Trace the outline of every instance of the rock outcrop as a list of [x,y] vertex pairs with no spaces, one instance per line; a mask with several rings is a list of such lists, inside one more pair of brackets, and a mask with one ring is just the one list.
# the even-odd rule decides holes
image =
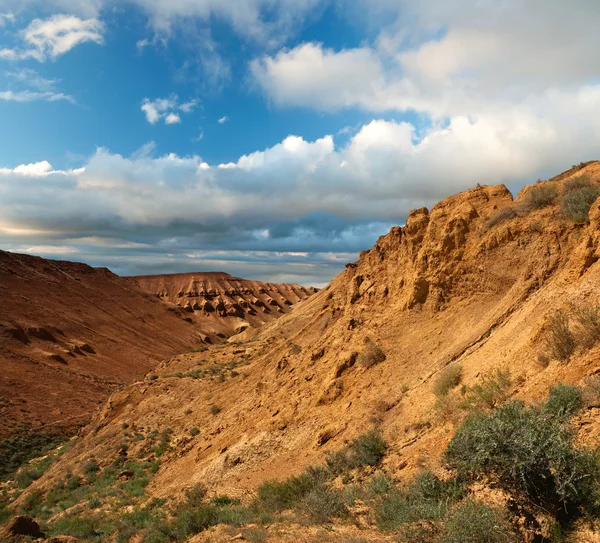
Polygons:
[[166,302],[183,309],[209,338],[211,342],[219,342],[224,337],[231,337],[248,328],[257,328],[266,323],[271,322],[290,311],[292,306],[314,294],[318,289],[292,284],[277,284],[241,279],[228,274],[215,272],[145,276],[139,276],[131,278],[137,285]]

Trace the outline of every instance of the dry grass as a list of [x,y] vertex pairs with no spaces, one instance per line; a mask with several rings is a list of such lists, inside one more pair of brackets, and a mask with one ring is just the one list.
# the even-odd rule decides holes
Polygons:
[[365,367],[368,368],[378,364],[386,360],[386,356],[384,352],[379,345],[369,338],[367,338],[365,351],[359,354],[358,358],[358,362]]

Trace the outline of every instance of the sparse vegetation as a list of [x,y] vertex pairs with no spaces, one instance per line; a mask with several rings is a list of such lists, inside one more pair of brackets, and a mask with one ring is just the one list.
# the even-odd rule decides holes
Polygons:
[[552,183],[538,183],[525,194],[522,205],[524,211],[530,211],[540,209],[551,205],[558,196],[558,190],[556,185]]
[[[0,481],[4,481],[13,476],[22,465],[31,460],[43,456],[47,452],[57,447],[65,438],[60,435],[46,433],[42,431],[23,428],[11,437],[0,442]],[[34,478],[36,474],[35,469],[31,471],[31,477]]]
[[590,305],[581,304],[572,306],[572,315],[575,321],[576,327],[576,338],[578,343],[585,349],[591,348],[600,341],[600,305],[596,304]]
[[462,377],[463,369],[461,364],[455,364],[445,367],[439,374],[433,385],[433,393],[439,398],[443,398],[454,388],[460,384]]
[[501,485],[509,491],[523,491],[536,503],[552,509],[555,513],[572,518],[582,509],[592,510],[596,507],[600,478],[600,467],[597,454],[575,447],[575,436],[566,419],[552,412],[561,402],[555,399],[550,405],[526,407],[515,401],[503,405],[489,413],[477,412],[468,417],[452,439],[445,454],[447,464],[463,478],[472,479],[484,475],[495,476]]
[[210,406],[210,411],[212,415],[216,415],[220,413],[222,410],[223,409],[219,406],[214,404]]
[[424,472],[410,485],[404,488],[394,488],[382,498],[376,510],[377,525],[384,531],[397,530],[413,523],[425,521],[438,521],[446,515],[453,503],[460,499],[464,493],[462,485],[455,479],[443,481],[430,472]]
[[439,543],[510,543],[518,541],[508,519],[508,512],[502,508],[490,506],[467,498],[452,510],[443,524],[440,536]]
[[559,418],[569,418],[575,414],[583,405],[582,392],[580,388],[575,386],[569,385],[563,383],[559,383],[555,386],[551,387],[548,399],[543,408],[544,412]]
[[559,360],[564,362],[568,360],[576,348],[575,338],[570,328],[570,322],[569,317],[564,310],[557,310],[550,318],[547,325],[548,331],[545,342],[546,350],[553,359]]
[[379,345],[369,338],[367,338],[366,343],[365,350],[359,354],[357,359],[360,364],[365,367],[368,368],[381,363],[386,360],[386,356],[384,352]]
[[197,427],[195,427],[189,430],[191,431],[189,432],[192,437],[199,435],[200,431]]
[[584,176],[567,181],[564,186],[564,193],[561,206],[561,210],[564,217],[575,223],[582,223],[588,221],[589,217],[589,211],[592,205],[600,195],[600,187],[588,178]]
[[327,454],[326,461],[327,466],[332,473],[338,475],[349,470],[365,466],[375,466],[379,464],[385,455],[388,447],[380,430],[375,429],[357,437],[341,450]]
[[466,387],[464,391],[464,399],[461,405],[464,409],[473,410],[490,409],[506,401],[509,395],[509,390],[512,385],[512,381],[510,373],[508,369],[498,368],[488,375],[483,376],[480,382],[470,387]]
[[501,209],[487,221],[485,225],[485,229],[488,230],[502,223],[515,218],[518,216],[517,212],[513,206],[509,206]]

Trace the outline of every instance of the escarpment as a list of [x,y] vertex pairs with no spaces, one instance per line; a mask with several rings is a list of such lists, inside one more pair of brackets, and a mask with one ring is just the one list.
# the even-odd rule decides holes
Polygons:
[[[585,220],[574,219],[564,204],[570,192],[585,186],[588,193],[600,195],[600,163],[593,162],[546,182],[527,186],[515,199],[504,186],[473,188],[426,209],[413,210],[403,227],[395,227],[329,284],[277,320],[263,326],[255,338],[240,336],[229,343],[209,346],[205,351],[175,355],[159,364],[147,377],[113,394],[77,442],[28,492],[46,492],[69,473],[79,473],[92,457],[101,467],[113,465],[126,444],[128,458],[153,458],[155,447],[163,445],[157,470],[146,490],[147,498],[182,499],[186,489],[202,483],[211,495],[228,495],[246,502],[252,499],[259,484],[270,478],[282,479],[300,473],[306,466],[319,464],[358,435],[377,427],[390,445],[380,467],[399,484],[411,481],[425,469],[439,470],[450,438],[467,414],[475,393],[491,380],[500,392],[489,401],[486,409],[511,398],[530,404],[546,398],[550,387],[560,382],[579,385],[600,372],[600,339],[579,341],[582,309],[600,312],[600,200],[589,200]],[[580,443],[593,445],[600,432],[597,401],[574,420]],[[218,312],[219,296],[199,281],[192,289],[188,281],[173,288],[174,296],[208,303]],[[573,344],[566,357],[556,355],[549,339],[558,314],[573,334]],[[435,384],[448,367],[457,369],[458,380],[442,396]],[[250,295],[239,301],[236,293],[232,298],[243,310],[259,306]],[[267,307],[273,307],[253,290],[253,296]]]

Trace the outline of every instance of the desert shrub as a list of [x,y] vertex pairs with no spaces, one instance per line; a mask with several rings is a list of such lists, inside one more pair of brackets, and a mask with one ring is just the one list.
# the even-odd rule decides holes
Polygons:
[[357,359],[360,364],[368,368],[378,364],[386,360],[386,356],[385,354],[379,345],[369,338],[367,338],[366,343],[365,351],[359,354]]
[[510,206],[501,209],[486,222],[485,227],[486,229],[490,229],[502,223],[517,217],[517,213],[514,207]]
[[212,404],[214,405],[211,405],[210,410],[212,415],[216,415],[220,413],[222,410],[222,408],[220,406],[216,405]]
[[367,484],[367,489],[371,495],[384,495],[391,491],[394,487],[393,482],[384,475],[379,473],[370,478]]
[[197,427],[191,428],[189,432],[192,437],[199,435],[200,431]]
[[465,500],[452,510],[443,524],[439,540],[440,543],[509,543],[517,541],[516,537],[508,520],[508,515],[506,511],[498,507],[491,507],[485,504],[471,500]]
[[328,454],[326,458],[326,463],[328,468],[333,474],[338,475],[349,470],[365,466],[375,466],[379,464],[385,455],[388,446],[379,429],[374,429],[369,432],[360,435],[353,440],[342,450]]
[[99,472],[100,471],[100,467],[96,460],[92,459],[85,465],[84,469],[84,473],[88,475]]
[[525,195],[522,204],[524,210],[529,211],[540,209],[552,204],[558,195],[558,190],[555,184],[545,183],[539,183],[530,189]]
[[564,310],[557,310],[550,318],[548,322],[548,329],[547,336],[545,340],[545,344],[546,350],[551,357],[564,362],[568,360],[576,348],[576,343],[575,338],[570,328],[570,319]]
[[58,446],[65,439],[61,436],[23,428],[9,438],[0,442],[0,481],[8,480],[22,465],[31,460],[42,456],[52,449]]
[[442,370],[435,381],[433,387],[434,394],[439,397],[445,397],[449,392],[451,390],[460,384],[462,377],[463,369],[461,364],[457,364],[446,367]]
[[574,447],[575,434],[565,420],[550,413],[546,409],[533,407],[526,408],[521,403],[514,401],[488,412],[476,412],[467,418],[452,439],[445,453],[446,464],[464,478],[476,478],[482,475],[495,476],[505,489],[524,491],[533,501],[574,515],[578,507],[593,508],[597,497],[600,472],[597,455]]
[[508,369],[497,368],[488,375],[484,375],[479,383],[465,389],[465,396],[462,405],[463,408],[472,410],[492,408],[506,401],[509,395],[510,388],[512,384],[512,380]]
[[291,508],[311,492],[324,486],[329,479],[329,474],[324,468],[311,466],[304,471],[301,475],[292,477],[284,481],[269,480],[264,482],[258,487],[257,494],[257,505],[269,511],[282,511]]
[[410,524],[426,521],[437,521],[443,518],[454,503],[461,498],[464,492],[461,484],[455,479],[443,481],[430,472],[424,472],[416,478],[414,482],[407,487],[395,489],[383,497],[376,510],[377,523],[380,529],[387,531],[400,529]]
[[316,487],[305,495],[299,502],[297,508],[299,512],[307,517],[312,522],[316,524],[322,524],[330,522],[333,518],[342,518],[348,515],[348,510],[345,505],[340,491],[324,485],[316,486]]
[[592,205],[600,195],[600,186],[599,186],[586,177],[579,177],[566,182],[564,188],[565,192],[562,200],[561,207],[562,214],[568,219],[576,223],[581,223],[586,222],[589,218],[589,211]]
[[19,470],[15,478],[19,487],[23,489],[28,487],[33,482],[40,478],[47,470],[53,462],[55,458],[51,456],[47,456],[36,462],[29,468]]
[[583,406],[582,392],[580,388],[575,386],[569,385],[563,383],[559,383],[550,389],[549,397],[543,408],[545,412],[557,417],[569,418],[577,412]]
[[597,304],[593,305],[583,305],[573,306],[571,312],[577,327],[577,342],[585,348],[592,348],[600,339],[600,305]]

